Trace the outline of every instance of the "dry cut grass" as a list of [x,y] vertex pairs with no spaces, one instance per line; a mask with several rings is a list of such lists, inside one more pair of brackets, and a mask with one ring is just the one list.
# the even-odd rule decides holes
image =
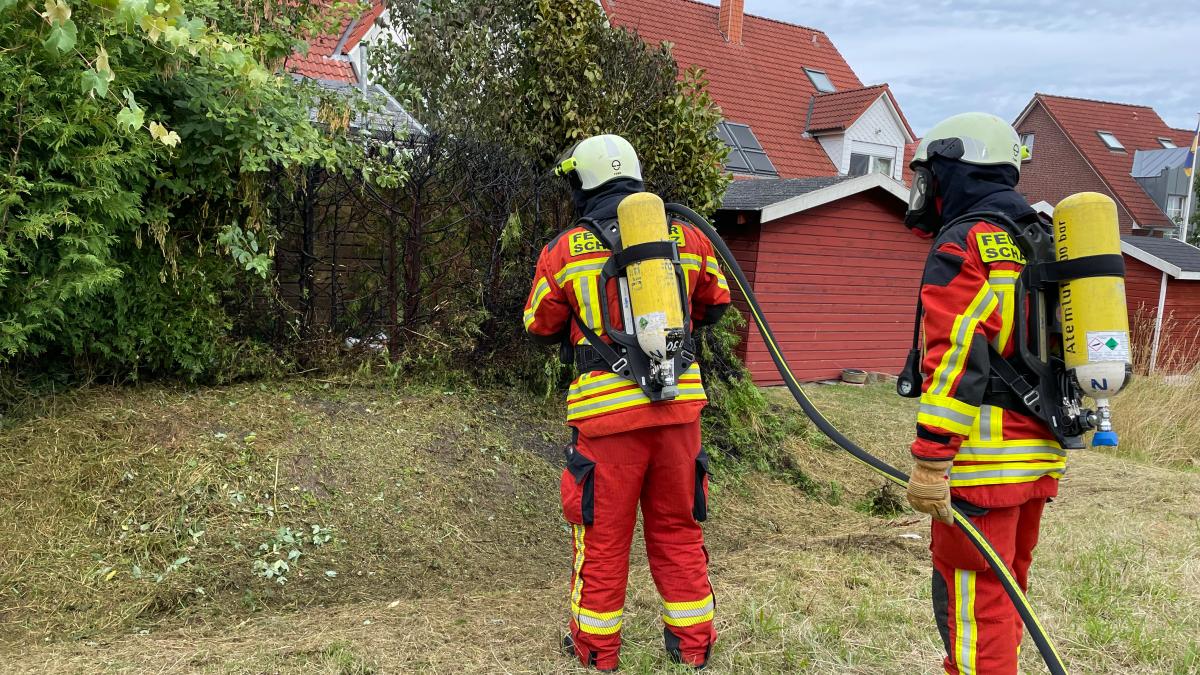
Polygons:
[[[556,648],[564,624],[569,541],[557,513],[557,441],[562,437],[555,406],[498,394],[375,390],[284,383],[188,392],[158,389],[84,392],[43,416],[0,433],[0,442],[25,444],[0,458],[0,520],[5,566],[21,569],[2,578],[0,618],[7,640],[0,671],[140,673],[580,673]],[[938,673],[941,646],[930,615],[926,521],[911,514],[872,517],[867,506],[881,481],[830,447],[796,442],[789,450],[814,479],[836,488],[814,500],[797,487],[763,474],[714,483],[712,516],[706,528],[721,636],[710,673]],[[1200,475],[1085,451],[1074,456],[1061,498],[1048,509],[1031,597],[1074,673],[1200,673]],[[870,387],[816,387],[812,397],[862,444],[898,463],[905,460],[914,411],[885,385]],[[634,545],[622,667],[628,673],[690,672],[669,666],[663,654],[657,603],[643,551]],[[148,544],[135,544],[108,511],[134,514],[166,539],[181,503],[193,504],[183,519],[206,524],[193,550],[184,535],[181,548],[191,559],[159,582],[129,575],[132,560],[166,560],[179,553],[168,545],[153,559]],[[327,546],[305,545],[293,580],[282,586],[251,573],[255,543],[270,538],[280,523],[328,525],[336,539]],[[247,495],[256,508],[226,507],[230,486]],[[1042,672],[1035,649],[1022,655],[1025,672]],[[123,489],[120,482],[131,467],[139,473]],[[95,573],[118,560],[118,575]],[[207,593],[185,592],[203,583]]]

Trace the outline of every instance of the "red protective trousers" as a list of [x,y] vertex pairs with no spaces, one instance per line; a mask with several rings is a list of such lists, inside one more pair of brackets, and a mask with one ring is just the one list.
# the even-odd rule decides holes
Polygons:
[[[932,586],[934,613],[947,655],[943,665],[948,675],[1017,675],[1018,657],[1023,630],[1022,620],[997,577],[983,558],[957,527],[934,521],[931,545],[934,567]],[[1010,568],[1023,591],[1027,589],[1029,569],[1037,542],[1045,498],[1035,498],[1021,505],[989,509],[986,514],[971,518],[978,529],[987,537]]]
[[594,437],[577,433],[576,440],[567,450],[568,465],[562,476],[561,488],[564,516],[572,526],[574,542],[570,631],[581,663],[608,670],[618,665],[630,550],[639,501],[642,509],[645,543],[651,572],[660,595],[668,649],[677,649],[685,663],[704,665],[716,636],[713,624],[715,602],[707,571],[707,558],[700,521],[706,519],[708,460],[700,446],[700,421],[652,427]]

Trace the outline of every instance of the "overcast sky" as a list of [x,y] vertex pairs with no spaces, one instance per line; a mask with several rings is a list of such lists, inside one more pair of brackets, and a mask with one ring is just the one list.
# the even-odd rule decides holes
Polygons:
[[[1194,129],[1200,106],[1200,3],[1195,0],[1011,0],[1004,2],[929,1],[916,3],[888,0],[745,0],[746,12],[812,27],[826,32],[864,83],[889,82],[912,126],[919,135],[942,118],[958,112],[982,109],[1013,120],[1035,92],[1094,98],[1152,106],[1171,127]],[[704,0],[717,6],[720,0]]]

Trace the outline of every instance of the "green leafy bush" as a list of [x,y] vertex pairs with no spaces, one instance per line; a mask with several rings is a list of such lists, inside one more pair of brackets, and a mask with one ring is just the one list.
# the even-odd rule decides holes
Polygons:
[[266,31],[237,25],[242,32],[221,33],[213,17],[232,22],[220,3],[140,0],[46,1],[43,12],[28,1],[0,0],[0,152],[7,166],[0,183],[0,362],[123,378],[159,373],[195,379],[223,377],[248,346],[231,339],[229,306],[237,304],[236,290],[267,278],[274,236],[265,216],[264,179],[268,167],[337,166],[350,146],[324,134],[309,120],[310,97],[273,68],[317,7],[308,3],[267,3],[281,9]]
[[[508,144],[516,161],[532,165],[544,175],[559,152],[577,140],[599,133],[620,133],[638,150],[649,189],[706,213],[716,209],[729,179],[722,166],[728,150],[714,133],[722,114],[708,94],[702,70],[680,73],[667,45],[649,46],[635,33],[611,26],[595,2],[588,0],[444,0],[395,6],[394,13],[410,40],[376,51],[376,63],[384,81],[394,88],[420,92],[409,104],[426,125],[448,132]],[[711,403],[704,416],[707,444],[729,463],[780,471],[800,481],[807,480],[780,450],[784,440],[801,428],[789,415],[773,408],[751,381],[735,352],[742,319],[732,310],[719,325],[704,331],[702,359]],[[466,363],[481,364],[484,378],[514,376],[535,391],[551,393],[568,379],[571,368],[525,339],[518,320],[536,255],[557,229],[572,223],[565,190],[511,201],[537,205],[515,213],[503,235],[504,267],[491,282],[511,291],[488,310],[502,312],[485,357]]]

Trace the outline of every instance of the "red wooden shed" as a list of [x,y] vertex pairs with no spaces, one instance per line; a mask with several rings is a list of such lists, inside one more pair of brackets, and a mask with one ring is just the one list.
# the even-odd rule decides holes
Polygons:
[[1200,363],[1200,249],[1175,239],[1145,236],[1122,237],[1122,248],[1126,261],[1126,291],[1134,342],[1146,356],[1137,358],[1149,371],[1173,374],[1193,371]]
[[[718,227],[747,276],[798,379],[808,381],[838,378],[844,367],[896,375],[903,366],[911,342],[916,298],[929,243],[912,235],[903,224],[908,192],[901,183],[877,173],[863,176],[792,179],[739,180],[730,185],[717,216]],[[756,382],[763,385],[782,384],[757,329],[751,324],[744,335],[740,353]],[[744,301],[735,291],[735,304],[749,318]]]

